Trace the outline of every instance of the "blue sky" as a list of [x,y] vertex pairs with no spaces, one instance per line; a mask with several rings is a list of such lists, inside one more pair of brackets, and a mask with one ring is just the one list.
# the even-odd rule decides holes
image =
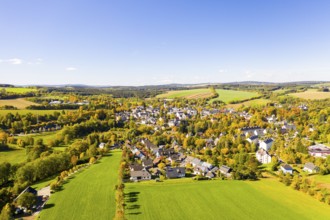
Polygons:
[[302,80],[330,80],[330,1],[325,0],[169,0],[5,0],[0,0],[0,83],[23,84],[58,84],[77,83],[93,85],[142,85],[175,83],[226,82],[251,80],[280,82]]

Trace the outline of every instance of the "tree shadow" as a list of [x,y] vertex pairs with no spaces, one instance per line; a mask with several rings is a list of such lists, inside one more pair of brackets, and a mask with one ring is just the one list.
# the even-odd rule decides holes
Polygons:
[[139,199],[138,197],[140,193],[141,192],[129,192],[124,195],[125,201],[125,208],[127,212],[127,215],[139,215],[143,213],[140,211],[141,205],[137,204],[135,203],[137,203]]
[[48,203],[50,204],[45,204],[43,207],[43,209],[47,209],[52,208],[56,205],[52,203]]

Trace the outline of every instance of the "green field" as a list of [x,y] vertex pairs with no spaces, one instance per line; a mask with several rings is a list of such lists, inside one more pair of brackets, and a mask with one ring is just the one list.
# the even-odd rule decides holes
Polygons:
[[255,100],[250,100],[245,102],[234,104],[228,104],[227,107],[237,109],[243,105],[245,106],[249,106],[256,107],[265,106],[272,101],[268,100],[269,99],[253,99]]
[[285,186],[274,179],[264,179],[260,181],[224,181],[218,180],[194,182],[188,178],[184,180],[170,180],[162,183],[150,182],[132,183],[126,184],[125,193],[126,208],[125,212],[127,219],[156,219],[160,220],[175,219],[245,219],[261,220],[268,219],[326,219],[330,219],[330,206],[320,202],[308,195]]
[[12,164],[20,163],[26,161],[27,157],[26,154],[26,150],[22,149],[10,149],[12,150],[4,151],[0,151],[0,163],[3,162],[8,162]]
[[325,99],[330,98],[330,92],[320,92],[315,89],[310,89],[304,92],[296,93],[291,93],[288,95],[295,97],[305,99],[314,100]]
[[211,102],[219,100],[224,102],[227,103],[231,102],[232,101],[239,101],[248,99],[260,96],[258,93],[254,92],[242,91],[230,90],[216,89],[216,91],[219,95],[220,96],[216,98],[211,100]]
[[[49,114],[53,114],[55,112],[62,112],[62,110],[31,110],[26,109],[22,110],[0,110],[0,116],[3,115],[7,115],[9,113],[15,114],[17,113],[23,115],[25,115],[29,113],[42,115]],[[65,112],[70,111],[76,111],[74,110],[64,110]]]
[[103,157],[101,161],[93,165],[72,178],[70,181],[63,186],[63,190],[57,192],[51,196],[45,207],[40,214],[40,219],[53,220],[61,219],[64,220],[79,219],[83,220],[84,219],[88,220],[93,219],[113,219],[115,212],[115,202],[114,193],[115,185],[117,182],[118,172],[121,155],[121,151],[112,151],[112,155]]
[[0,106],[13,106],[19,109],[24,109],[29,106],[32,105],[39,105],[39,104],[29,101],[23,98],[18,98],[16,99],[4,99],[0,100]]
[[158,98],[166,98],[170,99],[177,98],[185,98],[189,99],[206,98],[212,96],[211,90],[208,88],[204,88],[206,89],[200,89],[182,90],[178,90],[166,92],[165,94],[161,94],[155,97]]
[[3,89],[7,90],[5,91],[7,92],[19,94],[23,94],[31,92],[36,92],[37,90],[36,88],[32,88],[18,87],[0,87],[0,90]]

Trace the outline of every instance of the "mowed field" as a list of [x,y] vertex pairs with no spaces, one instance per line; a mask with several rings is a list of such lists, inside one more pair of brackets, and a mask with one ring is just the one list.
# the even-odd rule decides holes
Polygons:
[[125,194],[126,208],[125,212],[127,219],[159,220],[180,219],[195,220],[206,219],[245,219],[257,220],[272,219],[276,220],[281,219],[316,219],[321,220],[330,219],[330,206],[320,202],[308,195],[285,186],[274,179],[264,179],[260,181],[224,181],[218,180],[194,182],[189,179],[182,180],[171,180],[160,183],[153,182],[131,183],[125,185]]
[[40,219],[49,220],[70,220],[77,219],[81,220],[102,219],[113,219],[115,212],[115,185],[117,182],[119,165],[121,156],[121,151],[117,150],[112,152],[112,155],[103,157],[100,162],[93,165],[74,176],[64,185],[62,190],[52,195],[44,208],[39,215]]
[[216,89],[216,91],[219,95],[220,96],[216,98],[211,100],[211,102],[219,100],[224,102],[227,103],[231,102],[232,101],[239,101],[248,99],[260,96],[258,93],[254,92],[242,91],[230,90]]
[[293,96],[298,98],[314,100],[321,99],[325,99],[330,98],[330,92],[320,92],[316,90],[312,89],[311,89],[304,92],[298,93],[293,93],[288,95]]
[[156,96],[156,98],[169,98],[167,99],[180,98],[194,99],[203,98],[207,98],[212,96],[211,90],[208,88],[204,88],[206,89],[197,89],[185,90],[181,90],[169,91],[163,94]]
[[8,162],[12,164],[16,164],[18,163],[25,162],[27,158],[26,154],[26,150],[24,149],[11,149],[7,151],[0,151],[0,163],[3,162]]
[[272,101],[268,100],[269,99],[253,99],[255,100],[250,100],[245,102],[234,104],[228,104],[227,107],[237,109],[243,105],[245,106],[249,106],[256,107],[265,106]]
[[23,99],[25,98],[20,98],[16,99],[1,99],[0,102],[0,106],[5,106],[5,105],[17,107],[19,109],[23,109],[27,107],[28,106],[33,105],[37,105],[39,104]]
[[5,89],[6,91],[7,92],[19,94],[24,94],[30,92],[36,92],[37,90],[36,88],[32,88],[18,87],[0,87],[0,89]]

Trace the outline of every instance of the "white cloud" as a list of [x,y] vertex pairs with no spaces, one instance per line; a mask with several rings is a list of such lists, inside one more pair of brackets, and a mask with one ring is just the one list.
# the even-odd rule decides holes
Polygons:
[[0,63],[5,63],[13,65],[19,65],[23,63],[23,60],[18,58],[12,58],[10,59],[0,59]]
[[74,67],[68,67],[67,66],[66,71],[76,71],[78,69]]

